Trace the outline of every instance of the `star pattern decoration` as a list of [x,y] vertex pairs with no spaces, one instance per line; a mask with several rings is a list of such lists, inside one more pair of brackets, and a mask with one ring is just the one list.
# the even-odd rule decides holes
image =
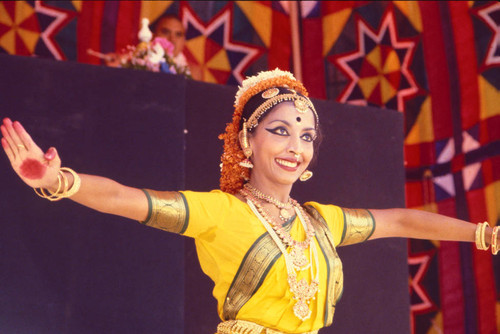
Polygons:
[[0,47],[10,54],[23,55],[29,55],[33,54],[37,43],[40,37],[40,28],[36,13],[33,7],[24,1],[7,1],[5,2],[0,2]]
[[394,15],[391,8],[384,15],[380,27],[377,31],[372,30],[368,24],[364,22],[361,17],[357,17],[357,50],[344,55],[335,55],[328,57],[347,77],[350,81],[338,98],[340,102],[355,104],[364,106],[369,105],[379,106],[404,111],[404,100],[418,92],[418,87],[409,67],[412,62],[415,49],[415,42],[409,39],[403,40],[398,37]]
[[44,45],[43,46],[49,51],[51,56],[57,60],[66,60],[66,57],[55,40],[55,37],[60,30],[65,26],[75,17],[76,13],[71,11],[47,5],[43,1],[35,1],[35,10],[38,15],[38,20],[43,28],[40,35]]
[[485,66],[500,65],[500,3],[498,2],[481,9],[477,11],[477,14],[486,24],[493,32],[493,35],[490,41],[488,46],[488,50],[485,58],[483,64]]
[[245,77],[244,72],[262,53],[260,48],[232,40],[232,13],[229,6],[226,7],[208,23],[204,24],[197,16],[188,5],[182,5],[181,14],[181,19],[186,30],[186,35],[185,54],[190,64],[193,68],[197,68],[201,72],[203,81],[224,84],[240,84]]
[[410,295],[410,308],[412,328],[413,328],[414,320],[415,315],[420,314],[427,313],[438,309],[435,303],[431,299],[422,284],[422,280],[425,276],[429,268],[430,263],[436,252],[436,248],[430,250],[409,255],[408,260],[410,275],[409,279]]
[[74,18],[75,13],[70,11],[50,6],[41,1],[27,2],[29,1],[8,1],[0,3],[0,47],[10,54],[21,55],[31,55],[46,56],[60,60],[67,60],[55,39],[58,32],[70,21]]

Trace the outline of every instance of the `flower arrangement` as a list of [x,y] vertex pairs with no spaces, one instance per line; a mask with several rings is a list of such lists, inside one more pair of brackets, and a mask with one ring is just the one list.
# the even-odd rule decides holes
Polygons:
[[169,41],[162,37],[157,37],[152,40],[152,34],[149,28],[149,20],[143,17],[141,30],[140,30],[138,35],[140,42],[137,46],[127,46],[126,52],[120,56],[121,67],[128,68],[138,69],[156,72],[160,72],[176,74],[180,74],[190,78],[191,77],[190,72],[188,67],[176,63],[173,55],[174,45]]
[[139,44],[135,46],[131,45],[127,46],[124,51],[115,55],[103,54],[89,49],[87,52],[92,55],[96,56],[105,60],[106,64],[110,66],[143,70],[155,72],[159,72],[183,75],[188,78],[192,78],[188,65],[177,63],[173,54],[174,46],[170,41],[162,37],[157,37],[152,40],[153,35],[149,28],[149,20],[146,18],[142,18],[142,26],[138,34]]

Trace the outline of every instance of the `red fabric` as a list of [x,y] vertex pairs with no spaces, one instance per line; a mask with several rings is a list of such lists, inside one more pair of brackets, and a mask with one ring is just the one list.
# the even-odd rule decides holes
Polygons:
[[446,139],[453,136],[452,126],[450,86],[448,68],[446,55],[443,47],[444,43],[442,31],[440,14],[437,1],[419,1],[423,26],[422,39],[423,37],[423,50],[427,75],[431,94],[431,98],[433,114],[433,121],[435,140]]
[[275,10],[272,11],[272,29],[271,42],[268,55],[268,68],[271,69],[279,68],[282,70],[290,70],[291,50],[291,32],[289,16]]
[[99,58],[88,55],[87,50],[91,49],[95,51],[100,51],[101,46],[100,41],[103,11],[104,7],[104,1],[82,1],[82,7],[77,23],[77,60],[80,62],[94,64],[100,64],[101,62]]
[[302,61],[302,66],[303,82],[309,93],[310,97],[326,99],[326,85],[324,72],[323,47],[322,17],[317,18],[310,18],[302,20],[302,30],[303,34],[302,43],[302,53],[301,57]]
[[128,45],[135,45],[138,43],[138,39],[137,35],[139,30],[141,3],[140,1],[121,1],[120,3],[118,16],[117,21],[117,28],[115,32],[116,35],[115,40],[115,50],[119,52],[119,51],[123,49]]
[[468,2],[448,2],[453,29],[455,48],[459,76],[460,94],[461,99],[460,103],[461,107],[462,127],[466,130],[479,122],[479,95],[477,65],[477,61],[475,52],[474,37],[474,32],[470,15],[468,11]]

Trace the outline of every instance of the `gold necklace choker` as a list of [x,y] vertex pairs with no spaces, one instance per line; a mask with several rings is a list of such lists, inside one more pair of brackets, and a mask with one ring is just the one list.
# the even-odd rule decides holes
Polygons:
[[244,188],[248,190],[256,197],[269,203],[275,205],[279,209],[280,215],[280,220],[286,221],[292,217],[289,212],[297,202],[290,197],[286,203],[280,201],[274,197],[269,195],[265,194],[261,191],[249,183],[244,184]]

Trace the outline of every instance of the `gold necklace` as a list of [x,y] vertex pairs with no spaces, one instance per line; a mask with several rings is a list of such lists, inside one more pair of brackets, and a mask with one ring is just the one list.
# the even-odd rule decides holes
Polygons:
[[245,198],[250,199],[260,213],[273,229],[280,238],[284,244],[290,247],[290,255],[294,266],[299,270],[305,270],[310,263],[305,255],[305,251],[309,246],[314,235],[314,229],[307,215],[303,211],[302,207],[294,200],[292,200],[294,210],[304,218],[298,220],[300,220],[306,233],[306,239],[303,241],[299,241],[295,240],[291,237],[290,233],[286,232],[282,225],[275,222],[266,211],[258,202],[257,198],[245,188],[244,188],[239,191]]
[[[309,284],[305,279],[297,280],[297,276],[290,254],[286,251],[285,246],[269,223],[269,217],[264,217],[257,208],[254,201],[256,199],[246,195],[247,203],[262,223],[284,256],[288,275],[288,284],[296,302],[293,308],[295,316],[304,321],[310,318],[312,312],[309,308],[310,301],[315,299],[315,296],[319,289],[319,269],[318,252],[315,244],[314,243],[310,250],[310,267],[311,283]],[[304,226],[304,216],[296,207],[295,209],[299,218]],[[313,256],[316,269],[315,276],[313,272]]]
[[280,201],[274,197],[271,196],[264,193],[249,183],[244,184],[244,188],[248,190],[256,197],[267,202],[276,206],[280,211],[280,220],[286,221],[292,217],[288,210],[293,209],[294,200],[290,196],[286,203]]

